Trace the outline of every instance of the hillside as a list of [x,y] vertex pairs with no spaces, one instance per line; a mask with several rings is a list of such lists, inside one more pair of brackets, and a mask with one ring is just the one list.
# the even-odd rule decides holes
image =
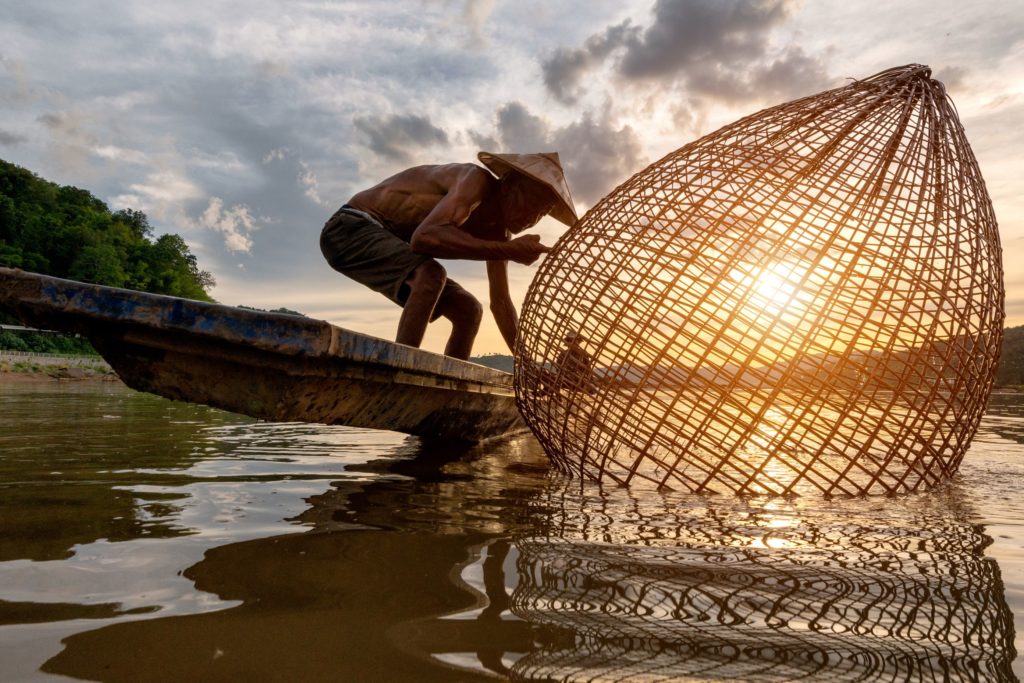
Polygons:
[[1024,387],[1024,325],[1005,329],[1000,361],[997,371],[995,383],[995,387],[1004,387],[1011,386]]
[[30,271],[87,282],[208,301],[212,300],[207,290],[214,284],[213,276],[200,269],[184,240],[176,234],[165,234],[155,238],[144,212],[127,209],[111,212],[106,204],[85,190],[49,182],[16,165],[0,160],[0,266],[17,267]]
[[[1001,355],[995,379],[995,388],[1014,387],[1024,387],[1024,325],[1005,329]],[[606,368],[597,367],[598,374],[616,376],[620,382],[633,383],[646,380],[657,383],[664,382],[670,385],[676,384],[686,375],[670,365],[651,370],[645,366]],[[748,384],[759,384],[762,376],[780,378],[792,363],[796,365],[794,371],[799,375],[804,375],[821,367],[826,367],[831,363],[820,359],[811,359],[810,370],[799,368],[800,361],[781,364],[771,368],[759,368],[743,372]],[[513,357],[508,355],[493,354],[470,358],[473,362],[509,372],[513,370]],[[897,367],[876,369],[880,376],[888,374],[899,376],[903,364],[915,362],[909,354],[897,354],[889,360]],[[704,369],[699,373],[713,384],[713,377],[719,374],[731,380],[739,370],[734,367]],[[862,359],[859,365],[864,368],[872,366],[868,359]]]
[[513,372],[513,357],[509,355],[495,354],[489,354],[481,356],[475,356],[468,359],[472,362],[489,367],[507,372]]

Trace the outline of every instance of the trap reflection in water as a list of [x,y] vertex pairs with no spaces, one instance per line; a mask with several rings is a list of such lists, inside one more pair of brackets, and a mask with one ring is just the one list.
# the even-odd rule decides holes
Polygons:
[[[713,392],[696,393],[686,390],[675,392],[637,390],[645,404],[672,408],[656,419],[643,411],[628,413],[628,405],[638,397],[623,394],[614,410],[608,408],[609,396],[597,401],[583,393],[570,396],[554,395],[547,405],[548,417],[562,427],[562,451],[584,469],[608,467],[609,462],[627,462],[643,451],[645,477],[665,488],[682,488],[699,492],[715,492],[713,481],[726,482],[729,490],[752,495],[775,494],[800,495],[812,494],[847,495],[870,488],[890,493],[937,485],[950,476],[946,451],[926,445],[940,436],[935,412],[930,408],[892,401],[892,395],[880,392],[850,405],[847,395],[823,396],[805,402],[783,393],[769,399],[753,393],[732,391],[727,398],[708,404]],[[881,447],[894,434],[885,429],[885,421],[895,419],[904,425],[900,438],[906,443],[902,453]],[[628,440],[627,435],[637,431],[649,432],[652,436],[645,442]],[[703,440],[687,430],[695,422],[701,422]],[[857,447],[866,440],[875,442],[878,448]],[[811,415],[827,424],[825,428],[806,418]],[[615,418],[615,411],[627,411],[626,418]],[[712,436],[716,446],[707,445]],[[733,428],[745,424],[742,432]]]
[[736,505],[658,509],[633,499],[631,507],[617,507],[607,498],[567,495],[544,506],[559,511],[550,535],[519,539],[519,584],[512,598],[512,612],[533,623],[570,629],[577,635],[568,646],[545,647],[516,662],[516,674],[526,680],[598,679],[603,680],[869,680],[924,681],[940,680],[1013,681],[1013,617],[1005,601],[998,565],[982,553],[991,541],[969,517],[955,489],[914,500],[888,501],[883,505],[847,500],[835,511],[803,509],[784,503],[769,507]]

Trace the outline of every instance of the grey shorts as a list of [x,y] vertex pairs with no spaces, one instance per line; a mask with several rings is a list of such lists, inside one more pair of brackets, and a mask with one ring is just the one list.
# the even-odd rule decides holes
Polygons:
[[[367,214],[346,206],[338,210],[326,223],[321,233],[320,248],[329,265],[335,270],[379,293],[403,307],[409,295],[409,288],[406,282],[420,265],[433,259],[428,256],[414,253],[409,244],[394,234]],[[444,290],[462,290],[461,286],[448,278]],[[430,320],[435,320],[440,314],[435,311]]]

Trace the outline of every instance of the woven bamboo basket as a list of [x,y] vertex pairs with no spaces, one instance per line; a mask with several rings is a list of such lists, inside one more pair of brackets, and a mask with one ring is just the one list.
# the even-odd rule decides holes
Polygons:
[[975,432],[990,393],[1001,342],[1004,294],[997,222],[982,177],[951,101],[925,65],[908,65],[754,114],[683,147],[638,173],[603,199],[560,239],[537,272],[524,304],[516,353],[515,385],[519,409],[555,464],[567,473],[624,484],[645,480],[658,486],[701,492],[844,495],[908,491],[933,486],[955,473]]

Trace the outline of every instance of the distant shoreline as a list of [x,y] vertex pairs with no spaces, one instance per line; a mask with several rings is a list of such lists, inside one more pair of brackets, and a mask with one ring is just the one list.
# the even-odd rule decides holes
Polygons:
[[[121,380],[101,356],[82,356],[51,354],[39,354],[28,352],[0,350],[0,382],[17,383],[59,381],[107,381],[120,382]],[[471,358],[473,362],[504,369],[505,359],[511,362],[511,357],[506,357],[495,354],[493,359],[487,356]],[[991,395],[1012,395],[1024,393],[1024,386],[994,387]],[[488,364],[488,360],[498,361]]]
[[41,372],[20,372],[6,371],[0,368],[0,384],[38,384],[58,382],[101,382],[122,383],[116,375],[101,375],[95,374],[80,376],[57,376]]
[[14,351],[0,350],[0,382],[13,383],[60,381],[121,381],[106,362],[100,356],[78,356],[51,354],[38,354]]

